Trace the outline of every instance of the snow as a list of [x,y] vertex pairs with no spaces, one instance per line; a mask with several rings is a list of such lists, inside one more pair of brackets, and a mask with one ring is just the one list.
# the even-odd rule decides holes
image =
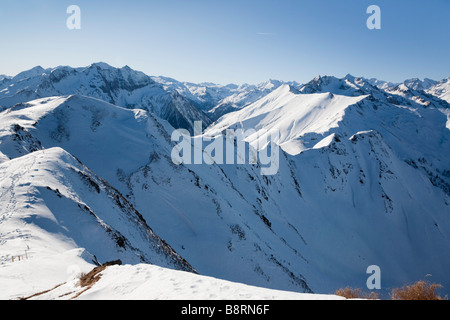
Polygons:
[[437,84],[437,81],[427,78],[426,78],[422,80],[417,78],[412,78],[414,79],[409,79],[403,82],[409,88],[415,90],[427,90],[431,88],[433,86]]
[[333,142],[335,138],[335,134],[334,133],[330,135],[323,139],[312,148],[315,149],[319,149],[330,146],[331,143]]
[[205,131],[205,136],[215,136],[227,128],[248,130],[255,129],[257,133],[245,140],[256,148],[262,144],[267,135],[276,130],[280,135],[279,140],[273,141],[284,149],[283,150],[295,156],[309,147],[297,144],[298,139],[310,133],[321,135],[338,126],[348,106],[356,104],[367,96],[353,97],[334,95],[329,93],[307,94],[295,94],[289,85],[283,85],[275,91],[242,110],[225,115]]
[[133,108],[146,109],[170,122],[176,128],[192,129],[193,121],[202,120],[206,125],[211,122],[204,112],[198,109],[186,98],[173,90],[167,90],[161,85],[155,82],[148,76],[141,72],[133,70],[127,66],[120,68],[114,68],[105,63],[94,63],[87,67],[73,68],[67,66],[45,69],[38,67],[21,73],[5,82],[0,84],[0,106],[11,107],[16,104],[46,97],[73,95],[83,95],[102,100],[126,108]]
[[[0,277],[4,278],[8,290],[2,290],[4,295],[40,290],[45,286],[67,278],[67,270],[73,267],[86,270],[93,260],[106,262],[116,258],[135,263],[145,261],[168,267],[174,267],[193,271],[173,250],[161,241],[135,212],[129,212],[128,204],[116,191],[106,184],[65,151],[59,148],[52,148],[32,153],[0,164],[0,209],[2,213],[0,221],[0,241],[2,248]],[[14,283],[13,279],[20,279],[20,285]]]
[[196,84],[187,82],[180,82],[170,78],[160,77],[151,77],[154,81],[163,85],[168,90],[175,90],[182,95],[195,103],[201,109],[205,111],[212,120],[216,120],[228,112],[239,110],[263,97],[279,87],[283,84],[288,84],[297,87],[301,86],[295,82],[284,82],[271,79],[256,85],[251,85],[247,84],[237,85],[232,84],[224,85],[209,83]]
[[[312,295],[259,288],[161,267],[164,263],[164,259],[156,259],[154,253],[142,251],[138,253],[156,262],[158,266],[140,263],[133,256],[136,249],[144,250],[152,242],[139,240],[140,228],[124,219],[106,197],[101,197],[107,187],[69,154],[60,148],[51,148],[26,155],[6,162],[0,165],[0,205],[2,216],[0,223],[0,241],[2,248],[2,254],[0,262],[0,280],[2,284],[0,299],[15,299],[32,296],[38,293],[49,290],[46,294],[38,295],[30,299],[70,299],[85,290],[78,285],[80,274],[89,272],[94,266],[92,262],[93,256],[104,262],[118,257],[125,261],[135,261],[133,265],[116,266],[107,268],[102,274],[101,280],[90,289],[79,296],[78,299],[215,299],[271,299],[335,299],[339,297],[324,295]],[[102,229],[113,230],[118,229],[130,244],[128,250],[123,251],[117,247]],[[100,191],[98,195],[86,185],[80,175],[76,173],[78,169],[99,184]],[[89,214],[72,206],[71,201],[88,207],[93,212]],[[94,213],[97,217],[97,221],[91,217]]]
[[444,79],[428,89],[428,90],[425,91],[433,95],[450,103],[450,77],[445,79]]
[[[278,175],[261,177],[259,165],[174,165],[169,157],[174,144],[170,138],[174,128],[154,112],[174,102],[185,116],[192,115],[185,88],[191,87],[190,96],[207,97],[214,84],[183,84],[165,78],[167,87],[126,67],[118,69],[96,64],[85,68],[60,67],[49,70],[36,69],[20,83],[8,78],[0,96],[3,101],[21,100],[19,104],[0,112],[0,279],[6,288],[1,294],[4,299],[27,296],[64,284],[37,299],[71,298],[71,290],[80,293],[85,289],[77,287],[77,274],[93,269],[93,260],[104,262],[120,258],[125,265],[108,267],[99,282],[80,295],[81,299],[145,297],[151,299],[190,298],[206,299],[337,298],[327,295],[342,287],[364,287],[367,279],[366,269],[370,265],[381,266],[383,290],[421,279],[428,274],[448,288],[449,256],[441,253],[450,251],[448,215],[450,202],[450,140],[448,104],[434,95],[402,85],[389,86],[385,89],[373,86],[370,81],[348,75],[342,79],[320,76],[301,88],[271,81],[262,87],[271,91],[225,115],[206,130],[205,136],[218,136],[225,129],[255,129],[258,134],[249,137],[248,142],[257,144],[264,134],[280,132],[277,142],[281,147]],[[130,77],[130,91],[123,87],[114,92],[114,104],[107,102],[100,89],[99,71],[112,82]],[[148,109],[129,106],[126,102],[154,101],[167,102]],[[239,88],[231,85],[216,91],[218,99],[228,99],[218,93]],[[179,86],[180,91],[165,91],[173,85]]]
[[[2,290],[0,290],[0,300],[7,300],[30,296],[36,293],[48,290],[64,282],[77,281],[80,274],[89,272],[95,265],[86,262],[82,257],[83,249],[78,248],[74,249],[67,248],[57,249],[58,243],[54,237],[42,238],[42,247],[51,243],[55,244],[46,251],[40,250],[36,253],[31,246],[28,252],[28,257],[23,260],[19,261],[17,255],[14,263],[10,261],[5,263],[0,264],[0,281],[2,285]],[[25,255],[23,251],[27,248],[24,241],[20,250],[13,253]],[[39,243],[35,243],[34,249],[39,248]]]
[[446,128],[450,130],[450,109],[441,109],[439,110],[447,116],[447,119]]
[[146,264],[113,266],[105,269],[101,274],[101,279],[86,291],[79,285],[79,281],[76,277],[67,281],[61,286],[49,292],[33,298],[39,300],[70,299],[76,296],[75,300],[343,300],[343,298],[334,295],[304,294],[300,293],[260,288],[185,272],[177,271]]

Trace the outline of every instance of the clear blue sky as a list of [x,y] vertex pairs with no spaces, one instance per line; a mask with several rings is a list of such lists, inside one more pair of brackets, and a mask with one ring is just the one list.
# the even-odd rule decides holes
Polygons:
[[[214,0],[110,0],[106,1],[64,0],[0,0],[0,15],[1,45],[0,74],[12,75],[35,66],[54,67],[59,65],[84,66],[101,60],[119,68],[126,65],[151,75],[165,75],[181,81],[228,83],[259,83],[270,78],[305,82],[317,75],[334,75],[340,77],[350,73],[356,76],[372,77],[397,82],[413,77],[440,79],[450,76],[450,0]],[[377,4],[381,9],[382,30],[369,30],[366,26],[367,6]],[[66,27],[67,7],[73,3],[81,8],[81,30],[70,30]]]

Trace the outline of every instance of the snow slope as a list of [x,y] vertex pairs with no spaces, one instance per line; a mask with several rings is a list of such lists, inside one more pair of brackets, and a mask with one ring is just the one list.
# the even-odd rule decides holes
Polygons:
[[256,85],[251,85],[247,84],[239,85],[230,84],[226,85],[221,85],[210,83],[205,83],[197,84],[186,82],[180,82],[171,78],[161,77],[152,77],[153,80],[161,84],[168,90],[175,90],[183,96],[192,101],[201,109],[205,111],[212,120],[216,120],[226,113],[238,110],[254,102],[275,90],[283,84],[288,84],[292,86],[299,87],[300,85],[295,82],[284,82],[271,79]]
[[450,78],[446,78],[437,83],[426,90],[426,92],[438,97],[439,98],[446,101],[450,104]]
[[60,286],[42,294],[32,297],[28,300],[64,300],[68,299],[83,300],[206,300],[260,300],[264,301],[273,300],[343,300],[344,298],[333,295],[305,294],[301,293],[267,289],[240,284],[186,272],[173,270],[147,264],[138,264],[136,265],[110,266],[99,274],[100,279],[89,289],[80,285],[78,275],[71,276]]
[[[257,133],[247,139],[254,147],[258,146],[256,139],[277,130],[280,138],[275,142],[292,155],[293,173],[299,184],[304,202],[296,205],[299,212],[308,212],[316,217],[307,221],[308,231],[315,224],[318,230],[326,230],[326,240],[319,236],[311,241],[312,234],[303,229],[302,235],[311,247],[316,242],[318,252],[326,255],[321,243],[332,252],[345,252],[349,261],[373,261],[391,275],[396,274],[397,278],[388,280],[390,284],[399,283],[400,279],[411,282],[414,277],[423,278],[425,270],[447,285],[448,281],[443,271],[449,262],[446,255],[440,255],[449,245],[449,229],[448,220],[450,188],[449,170],[450,156],[450,132],[448,128],[448,116],[444,116],[441,109],[416,103],[405,106],[389,103],[387,99],[375,99],[373,94],[359,95],[350,87],[346,89],[330,80],[324,83],[331,89],[346,95],[330,93],[300,93],[287,86],[281,88],[242,110],[227,114],[205,131],[205,135],[214,136],[229,128],[256,129]],[[338,267],[347,264],[338,256],[328,256],[327,261],[335,265],[335,278],[346,272]],[[349,239],[345,240],[349,236],[358,240],[361,247]],[[310,255],[300,251],[311,263]],[[316,225],[322,214],[325,221]],[[335,233],[338,229],[346,230],[344,234]],[[440,250],[435,250],[436,246],[442,246]],[[321,259],[316,256],[312,260]]]
[[224,116],[206,131],[205,135],[217,135],[228,128],[233,129],[243,128],[245,130],[253,129],[257,132],[246,140],[255,147],[262,145],[267,136],[277,132],[281,133],[279,139],[274,142],[283,148],[283,150],[291,154],[297,154],[309,147],[304,140],[299,142],[299,138],[309,133],[314,133],[317,137],[333,128],[337,127],[342,118],[347,107],[360,101],[364,96],[354,98],[352,97],[334,95],[329,93],[317,94],[295,94],[289,85],[284,85],[275,91],[251,105],[239,111]]
[[[24,272],[31,272],[33,266],[39,269],[39,263],[49,264],[53,259],[64,271],[72,265],[86,266],[81,257],[91,263],[104,262],[117,259],[131,263],[153,263],[163,266],[194,272],[191,266],[184,260],[168,245],[154,233],[142,216],[119,192],[93,173],[71,155],[58,147],[35,152],[4,163],[0,165],[0,212],[2,212],[0,223],[0,242],[2,246],[1,265],[2,278]],[[16,269],[16,265],[21,262],[29,265],[28,271],[22,268]],[[27,290],[37,290],[32,281]],[[18,288],[8,288],[15,292],[20,292]],[[23,281],[27,280],[28,275],[23,275]],[[6,279],[8,283],[15,284],[10,279]]]
[[[60,148],[52,148],[35,152],[0,164],[0,210],[2,214],[0,222],[0,241],[2,252],[0,263],[0,280],[2,284],[0,299],[14,299],[34,296],[29,299],[70,299],[76,296],[80,299],[158,299],[186,299],[190,300],[213,299],[261,299],[265,300],[282,299],[310,300],[314,299],[341,299],[335,296],[312,295],[264,289],[196,275],[193,269],[149,228],[142,216],[113,188],[94,174],[76,159]],[[119,258],[130,265],[109,267],[101,275],[100,281],[87,291],[79,285],[79,275],[88,273],[94,266],[93,262],[105,262]],[[187,270],[182,272],[172,269]]]
[[230,112],[236,111],[245,107],[269,94],[273,91],[277,89],[282,85],[289,85],[296,88],[300,86],[300,84],[293,82],[284,82],[271,79],[267,81],[259,84],[255,86],[245,86],[244,91],[239,87],[240,90],[235,90],[238,92],[233,92],[217,103],[215,107],[208,111],[208,114],[212,120],[217,120],[222,116]]
[[[10,158],[14,158],[32,151],[55,146],[59,146],[81,159],[90,168],[95,168],[95,172],[114,185],[122,179],[122,175],[146,164],[153,151],[170,154],[170,137],[165,130],[174,130],[164,121],[158,120],[151,114],[143,110],[135,109],[131,110],[118,107],[100,100],[82,96],[73,95],[71,96],[43,98],[24,104],[17,105],[13,108],[6,111],[0,115],[3,126],[0,130],[1,151]],[[160,146],[165,146],[164,151],[154,149]]]

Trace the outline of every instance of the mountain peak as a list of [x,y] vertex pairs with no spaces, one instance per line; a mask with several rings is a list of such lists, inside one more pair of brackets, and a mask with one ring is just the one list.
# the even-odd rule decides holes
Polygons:
[[16,75],[14,78],[18,80],[19,79],[31,78],[32,77],[39,76],[46,72],[46,69],[45,69],[39,65],[34,67],[33,68],[22,72]]
[[426,78],[422,80],[418,78],[412,78],[404,81],[403,84],[410,89],[415,90],[426,90],[430,88],[437,83],[437,81],[427,78]]
[[348,80],[352,82],[355,82],[353,81],[357,78],[349,73],[342,79],[344,80]]
[[104,62],[95,62],[97,63],[93,63],[88,67],[91,68],[97,68],[105,70],[106,69],[115,69],[115,68],[108,64]]
[[282,85],[282,82],[278,80],[270,79],[266,81],[259,85],[260,88],[264,90],[273,90],[277,88],[281,85]]

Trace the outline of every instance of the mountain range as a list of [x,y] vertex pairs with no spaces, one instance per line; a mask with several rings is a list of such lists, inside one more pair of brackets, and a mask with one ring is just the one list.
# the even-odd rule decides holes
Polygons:
[[[51,288],[61,282],[68,268],[79,266],[83,268],[117,259],[132,266],[141,263],[267,288],[307,293],[329,293],[346,286],[365,287],[367,266],[377,265],[381,268],[383,290],[421,279],[427,276],[449,288],[450,242],[450,77],[441,81],[412,79],[399,84],[348,75],[344,77],[318,76],[305,84],[272,80],[256,85],[192,84],[164,77],[149,76],[128,67],[115,68],[101,62],[82,68],[60,67],[49,69],[37,67],[12,77],[0,76],[0,238],[0,277],[13,283],[14,279],[22,279],[20,285],[10,285],[6,297],[16,297]],[[226,129],[252,129],[257,133],[246,138],[246,144],[259,148],[261,140],[272,132],[280,133],[274,144],[280,147],[279,170],[275,176],[260,175],[260,164],[174,164],[170,155],[176,143],[170,139],[174,129],[184,128],[193,133],[194,121],[203,121],[203,139],[223,139]],[[31,269],[45,269],[51,263],[63,270],[58,276],[43,275],[29,280]],[[19,268],[13,258],[25,253],[28,258]]]

